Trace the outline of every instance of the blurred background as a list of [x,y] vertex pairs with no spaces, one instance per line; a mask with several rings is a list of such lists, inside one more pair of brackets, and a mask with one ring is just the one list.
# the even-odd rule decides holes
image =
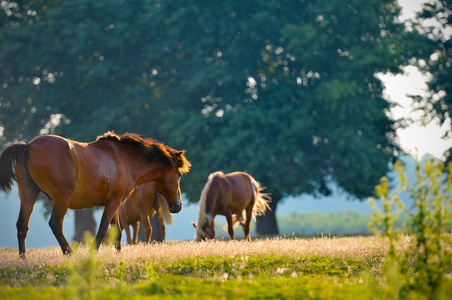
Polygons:
[[[0,149],[12,141],[27,141],[40,134],[57,134],[74,140],[89,142],[109,130],[138,133],[145,137],[152,137],[177,149],[186,149],[193,168],[182,180],[184,207],[167,230],[167,240],[193,239],[194,230],[189,222],[197,219],[197,202],[208,175],[215,171],[246,171],[263,184],[272,196],[272,210],[251,226],[254,236],[334,234],[368,234],[367,224],[372,211],[367,201],[382,176],[393,177],[392,163],[401,159],[411,173],[416,160],[429,157],[445,161],[452,160],[451,119],[451,38],[452,5],[450,1],[385,0],[213,1],[90,1],[0,1]],[[0,247],[17,247],[15,224],[19,209],[17,188],[7,193],[0,192]],[[43,197],[38,202],[32,215],[27,240],[27,247],[44,247],[58,244],[47,224],[52,203]],[[64,231],[68,240],[78,240],[84,230],[96,231],[102,209],[69,211],[65,218]],[[402,199],[409,205],[409,196]]]

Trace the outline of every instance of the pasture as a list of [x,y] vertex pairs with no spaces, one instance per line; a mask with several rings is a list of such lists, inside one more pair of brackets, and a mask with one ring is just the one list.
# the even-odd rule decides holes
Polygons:
[[[251,242],[241,241],[177,242],[179,243],[125,245],[119,253],[113,246],[101,246],[98,252],[85,245],[77,247],[71,256],[62,256],[60,248],[29,249],[26,260],[20,259],[16,249],[0,249],[0,299],[115,299],[174,298],[181,299],[206,298],[229,299],[233,298],[266,299],[302,298],[307,299],[386,299],[397,296],[397,282],[390,282],[382,266],[389,249],[386,238],[373,236],[369,237],[322,237],[306,239],[292,238],[256,239]],[[396,244],[397,250],[403,253],[410,247],[413,237],[401,235]],[[441,294],[446,295],[452,291],[452,280],[448,278],[441,289]]]

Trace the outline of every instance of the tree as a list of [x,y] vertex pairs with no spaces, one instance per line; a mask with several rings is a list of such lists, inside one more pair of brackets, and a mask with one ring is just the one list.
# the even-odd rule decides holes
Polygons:
[[[132,131],[159,139],[177,148],[185,148],[193,167],[189,175],[184,177],[181,187],[191,201],[196,202],[209,173],[217,170],[230,171],[240,170],[247,171],[264,184],[272,195],[272,212],[258,222],[258,233],[278,233],[274,212],[283,196],[305,193],[329,194],[329,182],[337,182],[344,190],[358,197],[368,196],[399,151],[395,134],[394,122],[385,113],[391,105],[382,97],[383,86],[376,76],[377,72],[400,72],[400,67],[409,63],[411,58],[422,58],[425,43],[416,30],[409,31],[396,20],[400,10],[395,0],[361,2],[357,0],[320,2],[311,0],[293,1],[197,1],[193,0],[149,1],[105,1],[83,0],[58,2],[49,9],[41,9],[35,19],[15,29],[5,27],[0,31],[4,40],[0,49],[0,62],[4,68],[1,79],[12,108],[26,107],[35,131],[53,117],[61,121],[52,131],[76,140],[90,141],[105,130]],[[0,117],[5,134],[10,140],[27,125],[11,131],[9,124]],[[27,99],[27,105],[17,99]]]
[[[74,139],[90,141],[99,134],[112,129],[126,131],[131,129],[129,120],[133,119],[132,115],[144,107],[147,111],[150,94],[150,87],[146,78],[152,71],[142,56],[148,52],[143,51],[149,40],[142,37],[147,30],[148,16],[143,2],[126,3],[119,1],[110,2],[85,0],[86,1],[62,1],[50,9],[40,9],[41,14],[20,28],[5,27],[1,32],[5,36],[0,58],[4,72],[3,81],[4,92],[10,96],[2,98],[2,105],[8,108],[10,112],[1,117],[17,115],[12,108],[40,116],[33,119],[34,136],[53,117],[61,121],[52,132]],[[6,124],[4,134],[9,141],[11,136],[20,137],[19,132],[24,132],[30,121],[16,131],[12,131],[11,120],[0,120],[1,124]],[[86,128],[96,128],[96,131],[87,131]],[[22,122],[24,117],[16,118]]]
[[27,52],[24,44],[28,43],[29,39],[27,31],[43,13],[47,9],[53,7],[57,1],[46,1],[45,5],[41,2],[27,0],[19,1],[3,1],[0,7],[0,80],[1,84],[0,103],[0,144],[14,140],[27,140],[37,135],[43,127],[47,126],[51,127],[49,108],[43,103],[33,103],[33,96],[39,89],[39,83],[40,79],[31,75],[31,70],[37,67],[33,65],[28,67],[26,72],[21,68],[25,66],[24,61],[16,60],[19,53]]
[[[273,210],[283,196],[305,193],[329,194],[328,183],[335,182],[352,195],[363,198],[371,194],[380,177],[387,173],[390,162],[394,160],[400,151],[396,139],[394,122],[386,114],[391,105],[382,97],[383,85],[375,75],[379,72],[400,72],[400,66],[408,64],[411,57],[422,57],[425,42],[416,31],[407,31],[403,24],[396,22],[400,9],[395,1],[373,1],[364,3],[360,1],[331,1],[324,3],[305,1],[295,3],[247,2],[251,8],[242,19],[236,7],[229,3],[219,3],[210,7],[200,5],[203,13],[190,24],[213,41],[217,35],[208,32],[221,32],[222,41],[201,46],[196,53],[204,56],[204,64],[197,65],[195,76],[183,76],[186,87],[199,87],[198,81],[212,89],[198,95],[188,88],[178,94],[180,101],[190,101],[180,105],[183,109],[169,111],[170,120],[178,120],[177,124],[166,123],[164,129],[172,141],[187,148],[194,167],[182,184],[190,199],[197,198],[209,172],[220,169],[225,171],[246,170],[268,187],[273,199]],[[258,221],[258,232],[268,234],[278,233],[274,214]],[[191,51],[184,48],[179,55],[189,60]],[[186,14],[186,7],[179,6],[173,9],[177,14]],[[180,33],[179,45],[187,45],[188,41],[183,40],[188,34]],[[197,109],[187,112],[186,107],[191,108],[197,102]],[[233,24],[229,30],[223,28],[224,24]],[[221,16],[216,16],[215,11],[224,12]],[[190,39],[199,40],[190,34]]]
[[[105,131],[122,127],[121,121],[127,118],[127,110],[129,106],[134,106],[137,101],[123,101],[123,97],[127,96],[128,88],[137,78],[130,74],[136,70],[136,61],[126,60],[124,56],[132,55],[137,39],[132,33],[127,39],[124,30],[130,19],[134,18],[140,7],[127,5],[123,7],[120,2],[110,5],[93,1],[67,1],[59,3],[55,1],[17,1],[6,4],[2,16],[2,40],[0,54],[2,88],[0,126],[3,130],[2,141],[29,140],[40,133],[47,132],[56,133],[72,139],[89,141]],[[81,240],[85,229],[94,232],[93,210],[86,210],[75,213],[76,231],[74,239]],[[45,202],[47,209],[51,209],[49,202]],[[115,28],[112,22],[118,20]],[[91,128],[96,130],[85,130]]]
[[[451,138],[452,128],[452,120],[450,116],[452,115],[452,42],[450,33],[452,26],[452,2],[444,0],[438,0],[424,4],[423,10],[418,15],[418,24],[426,33],[434,47],[432,55],[426,59],[419,62],[419,66],[422,71],[429,74],[428,86],[429,94],[425,98],[418,96],[414,97],[425,116],[427,121],[438,120],[441,126],[446,122],[450,122],[448,131],[445,138]],[[445,154],[447,160],[452,162],[452,147]],[[436,20],[436,25],[431,26],[423,25],[422,23],[428,21]]]

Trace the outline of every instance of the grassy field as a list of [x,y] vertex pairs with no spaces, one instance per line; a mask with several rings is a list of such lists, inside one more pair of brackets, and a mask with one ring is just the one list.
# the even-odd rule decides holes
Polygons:
[[[394,290],[384,282],[381,267],[388,250],[387,241],[378,237],[324,237],[307,239],[274,239],[256,240],[252,242],[236,241],[187,242],[130,246],[124,246],[119,254],[112,246],[102,246],[97,253],[86,246],[79,246],[73,255],[64,257],[59,248],[35,249],[27,251],[27,260],[21,260],[16,249],[0,249],[0,299],[139,299],[152,298],[179,299],[208,298],[229,299],[235,297],[257,299],[385,299],[393,297]],[[410,244],[410,237],[403,235],[396,244],[399,251],[404,252]],[[443,292],[452,292],[452,280],[448,279]]]
[[[396,163],[400,185],[394,194],[389,193],[389,178],[383,177],[376,189],[376,197],[382,201],[379,208],[373,199],[374,212],[371,217],[370,227],[377,236],[256,239],[252,242],[219,240],[199,243],[187,241],[174,243],[126,246],[118,253],[113,246],[101,246],[98,252],[86,245],[77,247],[71,256],[63,256],[59,247],[43,249],[32,249],[27,252],[27,260],[20,260],[17,249],[0,249],[0,299],[181,299],[432,299],[449,299],[452,292],[452,234],[449,227],[452,216],[452,162],[445,177],[443,164],[432,161],[422,166],[418,163],[416,186],[411,186],[407,181],[401,164]],[[413,199],[413,207],[407,212],[396,194],[405,189]],[[330,223],[330,228],[338,228],[338,224],[365,223],[356,216],[347,214],[345,219]],[[317,214],[309,227],[313,227],[319,218]],[[92,238],[87,238],[87,245],[92,244]],[[342,215],[330,214],[327,219]],[[404,222],[403,229],[397,227]],[[300,219],[295,214],[292,219]]]

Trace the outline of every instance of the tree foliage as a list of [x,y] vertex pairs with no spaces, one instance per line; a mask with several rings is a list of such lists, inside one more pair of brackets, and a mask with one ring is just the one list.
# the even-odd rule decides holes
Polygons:
[[[3,9],[0,49],[0,60],[2,89],[0,122],[4,140],[25,139],[37,134],[44,127],[53,132],[78,140],[91,140],[105,130],[130,131],[159,139],[175,147],[186,149],[194,168],[181,184],[190,201],[197,201],[208,174],[216,170],[231,171],[240,170],[247,171],[267,186],[274,199],[274,206],[284,195],[306,193],[328,193],[329,182],[335,181],[346,191],[358,197],[368,196],[388,169],[388,165],[399,153],[394,124],[387,114],[390,105],[382,96],[383,85],[375,75],[379,72],[400,72],[400,67],[410,63],[411,58],[423,58],[425,43],[416,30],[409,31],[397,19],[400,9],[395,0],[361,2],[357,0],[320,2],[311,0],[289,1],[197,1],[191,0],[153,1],[20,1],[17,15],[11,16]],[[22,13],[26,3],[32,13]]]
[[[442,125],[447,122],[450,122],[448,131],[445,138],[451,138],[452,128],[452,119],[450,118],[452,114],[452,42],[451,38],[452,22],[452,2],[445,0],[437,0],[424,4],[423,10],[418,15],[418,26],[421,26],[426,32],[434,48],[431,56],[427,59],[420,62],[420,69],[429,75],[428,86],[429,92],[427,97],[414,97],[418,102],[428,121],[436,119]],[[447,160],[452,161],[452,148],[445,153]],[[433,20],[435,25],[422,25],[425,21],[431,23]]]
[[[167,135],[177,143],[190,146],[195,162],[193,172],[204,178],[213,169],[233,170],[246,169],[267,185],[276,200],[284,195],[319,191],[328,194],[328,180],[335,180],[347,191],[359,197],[367,196],[378,181],[378,176],[387,172],[387,164],[398,152],[393,122],[385,115],[390,106],[382,96],[382,84],[375,76],[376,72],[399,72],[401,65],[407,64],[410,57],[423,55],[422,48],[411,48],[419,39],[417,32],[407,32],[403,25],[395,22],[400,10],[394,1],[376,1],[364,4],[358,1],[319,3],[313,0],[294,3],[266,2],[250,4],[253,8],[243,21],[229,4],[218,3],[215,9],[222,11],[226,18],[235,18],[235,26],[243,26],[224,31],[222,39],[228,41],[226,47],[214,42],[211,47],[203,46],[199,51],[210,49],[213,54],[221,52],[221,56],[205,56],[204,69],[215,64],[215,71],[207,72],[203,80],[212,90],[198,95],[187,90],[184,94],[190,103],[198,103],[198,108],[188,114],[187,126],[168,126]],[[202,22],[198,27],[220,32],[225,21],[217,22],[217,15],[205,13],[203,18],[194,19],[193,23]],[[170,120],[187,118],[186,104],[179,110],[170,112]],[[199,192],[198,178],[192,177],[195,181],[189,183],[187,189],[194,198]],[[196,75],[184,78],[193,83],[203,72],[197,67]],[[246,49],[246,53],[234,51],[239,43],[244,43],[239,49]],[[248,28],[252,25],[259,25],[252,31]],[[229,71],[229,65],[240,65]],[[178,11],[185,11],[185,6],[179,6]],[[250,34],[244,40],[242,33]]]

